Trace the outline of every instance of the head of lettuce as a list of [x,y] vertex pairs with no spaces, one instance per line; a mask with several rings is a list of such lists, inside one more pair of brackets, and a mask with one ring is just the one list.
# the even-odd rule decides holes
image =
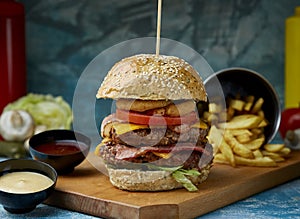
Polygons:
[[46,129],[70,129],[71,127],[73,117],[72,116],[72,111],[70,105],[60,96],[54,97],[49,94],[47,95],[30,93],[9,104],[5,107],[3,111],[16,110],[24,110],[31,114],[33,118],[36,125],[41,125],[46,126]]

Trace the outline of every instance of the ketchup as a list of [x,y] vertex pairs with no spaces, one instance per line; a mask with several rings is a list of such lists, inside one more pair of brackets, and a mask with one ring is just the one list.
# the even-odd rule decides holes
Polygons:
[[76,153],[82,151],[87,147],[84,143],[80,142],[72,141],[64,141],[63,140],[59,141],[51,142],[39,145],[34,148],[35,150],[46,154],[55,155],[67,155]]
[[8,103],[13,101],[26,94],[26,69],[25,46],[25,17],[24,6],[20,3],[16,2],[12,0],[0,0],[0,114],[3,110],[3,109]]

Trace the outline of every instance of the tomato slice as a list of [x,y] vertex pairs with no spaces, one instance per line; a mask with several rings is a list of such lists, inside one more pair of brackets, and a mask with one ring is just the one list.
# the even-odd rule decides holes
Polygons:
[[188,114],[181,117],[170,117],[158,115],[147,115],[130,111],[123,110],[117,109],[116,112],[116,118],[126,122],[145,125],[174,125],[189,124],[193,124],[199,120],[197,113],[194,111]]

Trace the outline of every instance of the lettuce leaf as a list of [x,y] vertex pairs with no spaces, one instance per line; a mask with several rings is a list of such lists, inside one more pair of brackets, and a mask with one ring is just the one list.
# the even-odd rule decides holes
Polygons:
[[72,122],[73,118],[71,108],[69,104],[60,96],[56,97],[50,95],[36,94],[30,93],[23,97],[22,97],[15,101],[7,105],[4,109],[4,111],[15,110],[24,110],[31,114],[34,120],[36,125],[45,125],[49,129],[70,129]]
[[172,177],[178,182],[182,184],[187,190],[192,192],[194,191],[198,191],[198,188],[193,184],[191,180],[186,177],[187,176],[198,176],[201,174],[196,170],[188,170],[180,169],[172,173]]
[[167,171],[172,173],[172,177],[178,182],[184,186],[188,191],[192,192],[194,191],[198,191],[198,188],[193,184],[191,180],[186,177],[187,176],[192,176],[197,177],[201,174],[200,173],[199,171],[195,169],[187,170],[182,168],[182,166],[172,167],[164,167],[152,165],[147,165],[149,169],[157,169]]
[[168,167],[158,166],[152,164],[146,163],[145,165],[149,168],[147,169],[157,170],[161,170],[169,172],[174,172],[182,168],[183,166]]

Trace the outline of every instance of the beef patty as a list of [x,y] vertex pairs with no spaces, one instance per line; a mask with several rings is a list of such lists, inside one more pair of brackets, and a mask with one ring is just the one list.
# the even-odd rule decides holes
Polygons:
[[117,144],[122,144],[136,147],[147,146],[161,146],[174,145],[174,144],[187,142],[192,143],[196,145],[199,145],[207,143],[207,137],[209,129],[192,128],[188,126],[168,126],[166,130],[159,128],[154,128],[140,129],[124,133],[125,134],[118,135],[114,132],[111,133],[111,137],[113,141]]
[[[155,165],[162,166],[169,166],[171,167],[183,165],[183,169],[194,169],[192,168],[200,169],[208,164],[212,162],[212,147],[208,142],[204,145],[200,146],[182,145],[178,145],[163,147],[142,147],[138,148],[119,144],[114,145],[112,142],[108,142],[100,148],[99,152],[106,163],[114,166],[120,168],[132,168],[138,166],[135,164],[140,164],[151,163]],[[162,158],[156,154],[162,151],[171,151],[171,156],[167,158]]]

